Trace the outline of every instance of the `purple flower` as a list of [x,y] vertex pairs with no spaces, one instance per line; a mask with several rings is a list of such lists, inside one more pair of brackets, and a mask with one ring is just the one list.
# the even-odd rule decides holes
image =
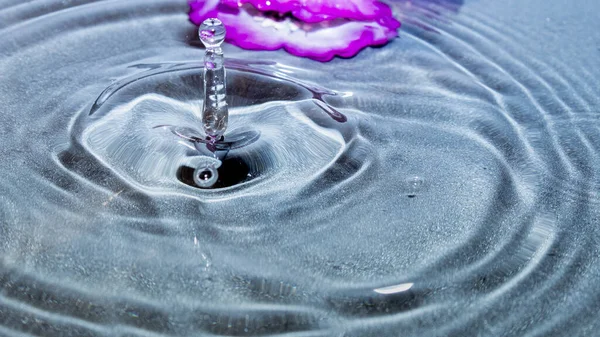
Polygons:
[[396,36],[400,24],[392,15],[391,9],[386,5],[376,0],[191,0],[190,5],[190,20],[198,25],[207,18],[216,17],[221,20],[227,29],[227,41],[246,49],[261,50],[274,50],[282,48],[295,55],[306,57],[325,62],[336,56],[351,57],[367,46],[383,45]]
[[277,1],[265,0],[221,0],[221,3],[231,7],[238,7],[247,4],[251,5],[260,11],[265,12],[289,13],[294,17],[301,21],[308,23],[312,23],[331,20],[341,18],[362,21],[373,21],[384,16],[391,16],[391,12],[388,6],[378,1],[359,1],[337,0],[281,0]]

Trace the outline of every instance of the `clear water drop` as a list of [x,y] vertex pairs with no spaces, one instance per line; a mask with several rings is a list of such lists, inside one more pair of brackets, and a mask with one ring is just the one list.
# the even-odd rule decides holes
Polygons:
[[414,198],[421,190],[423,186],[424,182],[422,178],[418,176],[414,176],[410,177],[405,180],[405,184],[407,195],[410,198]]
[[199,28],[199,36],[201,41],[207,49],[212,48],[218,48],[224,42],[225,38],[226,32],[225,28],[220,20],[216,18],[209,18],[202,23]]

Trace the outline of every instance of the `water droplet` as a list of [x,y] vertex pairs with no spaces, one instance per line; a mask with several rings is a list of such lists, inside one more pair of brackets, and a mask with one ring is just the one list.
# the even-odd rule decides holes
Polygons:
[[418,176],[413,176],[406,179],[405,182],[406,189],[407,195],[410,198],[414,198],[422,188],[423,186],[423,182],[424,182],[422,178]]
[[224,41],[226,32],[225,28],[220,20],[215,18],[209,18],[202,23],[199,28],[199,36],[201,41],[205,46],[207,48],[218,48]]

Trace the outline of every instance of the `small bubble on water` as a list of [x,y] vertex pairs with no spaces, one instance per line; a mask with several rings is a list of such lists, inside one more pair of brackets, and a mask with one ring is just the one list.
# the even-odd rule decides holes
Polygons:
[[407,195],[410,198],[414,198],[422,188],[423,186],[423,182],[424,182],[422,178],[418,176],[413,176],[411,177],[410,177],[405,180],[405,184]]

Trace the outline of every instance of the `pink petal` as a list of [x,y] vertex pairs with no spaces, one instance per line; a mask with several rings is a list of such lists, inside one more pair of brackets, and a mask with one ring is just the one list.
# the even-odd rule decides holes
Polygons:
[[230,7],[242,7],[245,3],[250,5],[262,12],[271,11],[283,14],[289,13],[296,18],[305,22],[311,23],[342,18],[360,21],[376,21],[378,18],[391,16],[391,10],[387,5],[375,0],[222,0],[222,3]]
[[210,0],[205,2],[197,1],[190,3],[191,8],[190,19],[197,24],[210,17],[216,17],[220,19],[227,29],[226,40],[242,48],[256,50],[274,50],[282,48],[292,54],[305,57],[324,62],[331,60],[334,56],[351,57],[367,46],[383,45],[396,36],[400,23],[391,16],[382,17],[375,21],[353,21],[345,19],[338,19],[316,23],[305,23],[290,17],[275,20],[250,6],[231,7],[221,3],[217,0]]

